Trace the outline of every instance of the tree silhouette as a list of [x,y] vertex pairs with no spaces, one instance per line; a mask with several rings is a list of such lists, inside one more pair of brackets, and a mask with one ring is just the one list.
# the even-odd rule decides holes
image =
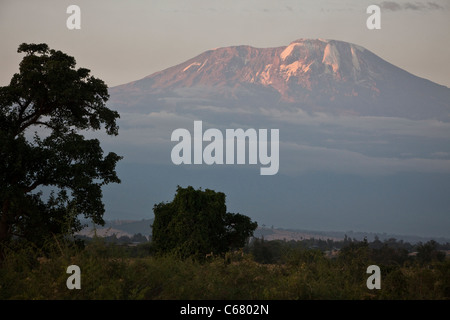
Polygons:
[[[18,52],[25,54],[19,68],[19,73],[14,74],[8,86],[0,87],[0,246],[5,244],[13,237],[22,237],[40,246],[48,235],[75,232],[81,228],[77,215],[83,214],[97,224],[103,225],[104,206],[102,202],[102,185],[109,183],[120,183],[115,171],[116,163],[122,158],[111,152],[103,158],[103,151],[97,139],[86,139],[82,133],[88,130],[100,130],[104,125],[107,135],[118,135],[118,127],[116,121],[120,114],[107,108],[105,104],[109,97],[106,84],[102,80],[89,76],[90,70],[83,68],[75,69],[75,59],[60,51],[49,49],[47,44],[24,44],[19,45]],[[52,194],[46,196],[41,192],[43,187],[52,188]]]
[[211,190],[196,190],[192,187],[183,188],[178,186],[176,194],[172,202],[155,204],[154,209],[155,218],[152,228],[152,241],[158,253],[175,253],[183,258],[189,257],[202,258],[211,253],[219,255],[229,250],[244,247],[248,238],[252,235],[257,226],[257,222],[252,222],[250,218],[242,214],[226,213],[225,194]]
[[445,253],[442,252],[437,249],[438,242],[431,240],[424,244],[420,243],[417,247],[417,258],[419,262],[419,263],[426,264],[430,263],[433,261],[444,261],[445,257]]

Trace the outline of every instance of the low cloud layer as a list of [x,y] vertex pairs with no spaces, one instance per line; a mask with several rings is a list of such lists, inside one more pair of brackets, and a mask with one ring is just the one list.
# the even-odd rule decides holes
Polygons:
[[[425,120],[419,121],[400,118],[374,117],[333,116],[322,114],[309,115],[299,110],[295,113],[276,110],[260,110],[259,115],[251,119],[244,117],[244,110],[225,111],[214,107],[201,107],[183,115],[166,111],[152,112],[148,114],[122,113],[120,121],[120,132],[118,137],[104,139],[106,147],[125,156],[124,161],[141,163],[171,165],[170,152],[176,143],[171,141],[171,134],[175,129],[184,128],[193,133],[193,124],[195,120],[203,120],[203,130],[214,128],[221,130],[242,128],[267,129],[280,129],[280,173],[290,175],[312,172],[328,172],[367,175],[391,174],[399,172],[431,172],[450,173],[450,124],[434,120]],[[204,141],[203,148],[209,143]]]
[[435,2],[406,2],[402,3],[391,1],[384,1],[380,3],[380,5],[381,9],[385,10],[394,11],[409,10],[418,11],[441,10],[445,10],[445,7]]

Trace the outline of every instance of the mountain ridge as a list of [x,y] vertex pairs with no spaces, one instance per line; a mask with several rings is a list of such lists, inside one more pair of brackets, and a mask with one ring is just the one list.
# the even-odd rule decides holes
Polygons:
[[[308,39],[301,39],[292,42],[286,46],[267,48],[257,48],[246,45],[224,47],[208,50],[175,66],[156,72],[139,80],[111,88],[113,103],[119,101],[121,93],[129,93],[141,101],[153,95],[163,99],[167,94],[171,97],[189,98],[196,97],[196,101],[202,100],[213,101],[218,99],[239,100],[245,104],[249,100],[265,100],[274,107],[297,107],[309,112],[323,112],[338,115],[377,116],[404,117],[412,119],[438,119],[450,122],[450,89],[426,79],[418,77],[392,64],[359,45],[338,40]],[[265,99],[258,99],[261,94]]]

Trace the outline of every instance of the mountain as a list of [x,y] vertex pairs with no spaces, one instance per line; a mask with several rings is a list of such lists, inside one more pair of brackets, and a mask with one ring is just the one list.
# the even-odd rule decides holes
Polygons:
[[389,63],[363,47],[342,41],[317,39],[298,39],[287,46],[272,48],[256,48],[249,46],[234,46],[209,50],[183,63],[148,76],[140,80],[112,88],[112,104],[126,105],[129,110],[141,110],[151,105],[152,110],[163,108],[161,101],[184,99],[184,103],[188,102],[205,105],[220,100],[223,107],[230,107],[256,104],[260,107],[281,108],[300,108],[306,112],[321,112],[336,115],[375,116],[403,117],[410,119],[438,119],[442,121],[450,121],[450,89],[413,75]]
[[[120,113],[118,137],[102,139],[103,147],[125,157],[117,166],[121,184],[105,186],[106,219],[136,220],[153,218],[153,204],[172,200],[178,185],[219,191],[226,193],[228,211],[246,214],[261,225],[274,225],[283,229],[354,231],[441,237],[450,237],[450,111],[450,89],[414,75],[393,65],[377,55],[357,45],[336,40],[300,39],[285,46],[272,48],[254,48],[250,46],[233,46],[206,51],[180,64],[152,74],[142,79],[109,89],[110,97],[107,105]],[[195,120],[202,120],[204,129],[279,129],[279,171],[274,176],[260,176],[260,165],[175,165],[171,159],[171,150],[178,143],[170,140],[175,129],[184,128],[192,133]]]

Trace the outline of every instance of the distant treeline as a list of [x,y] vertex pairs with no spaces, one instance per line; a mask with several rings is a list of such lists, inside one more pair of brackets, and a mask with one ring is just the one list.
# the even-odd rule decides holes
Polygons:
[[268,241],[263,239],[255,238],[248,244],[244,250],[252,255],[257,262],[270,264],[286,262],[292,252],[297,252],[301,250],[319,251],[329,258],[336,258],[348,251],[354,250],[358,248],[363,248],[367,253],[369,259],[376,263],[386,265],[393,264],[402,265],[407,262],[418,260],[425,263],[434,260],[443,261],[446,256],[446,252],[450,250],[450,243],[441,244],[433,240],[423,243],[411,244],[402,240],[397,240],[393,238],[381,241],[377,238],[373,241],[369,243],[366,239],[359,241],[345,236],[344,240],[338,241],[328,239],[326,240],[313,238],[309,239],[285,241],[286,240],[272,240]]
[[[243,249],[244,253],[252,255],[255,262],[266,264],[284,264],[290,259],[291,253],[306,250],[318,251],[325,256],[332,259],[345,252],[357,248],[365,248],[368,253],[368,257],[377,264],[388,265],[393,264],[402,265],[408,262],[419,261],[423,263],[430,262],[434,260],[443,261],[450,250],[450,243],[439,243],[433,240],[424,243],[420,242],[414,244],[393,238],[382,241],[377,237],[371,243],[365,239],[361,241],[354,238],[349,238],[346,234],[343,240],[321,239],[313,238],[298,240],[265,240],[264,237],[258,238],[254,237],[250,239],[247,244]],[[116,244],[131,247],[138,247],[134,249],[129,249],[129,253],[133,256],[142,256],[152,255],[153,251],[152,248],[151,237],[148,238],[140,233],[130,236],[123,235],[118,237],[114,234],[102,237],[102,239],[105,243]],[[85,236],[77,236],[77,239],[87,242],[91,242],[93,238]]]
[[[148,242],[152,238],[148,238],[140,233],[137,233],[130,237],[131,236],[124,235],[118,237],[116,234],[114,234],[100,237],[107,243],[124,244],[133,244],[144,243]],[[76,235],[75,238],[84,242],[88,242],[92,241],[93,237],[89,237],[84,235]]]

